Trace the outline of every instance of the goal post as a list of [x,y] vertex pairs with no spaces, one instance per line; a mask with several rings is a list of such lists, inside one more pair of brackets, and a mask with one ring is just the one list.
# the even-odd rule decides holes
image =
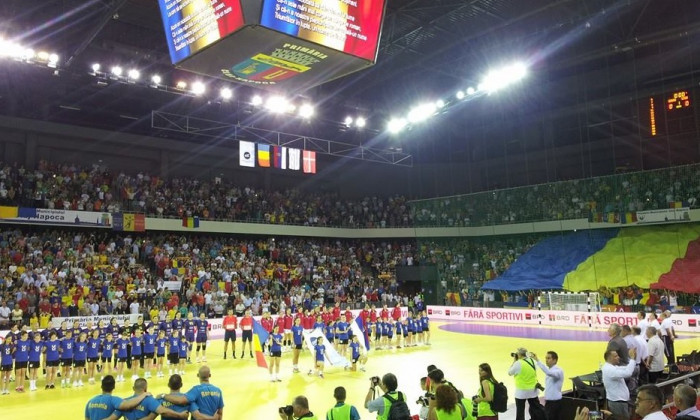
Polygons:
[[541,309],[559,311],[599,312],[600,312],[600,296],[598,292],[584,292],[580,293],[568,292],[546,292],[543,297],[545,301],[542,302]]

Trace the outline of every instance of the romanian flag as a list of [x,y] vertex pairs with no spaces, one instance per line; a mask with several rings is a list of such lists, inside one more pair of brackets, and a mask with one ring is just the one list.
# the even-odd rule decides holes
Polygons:
[[255,353],[256,360],[258,367],[267,369],[268,365],[262,350],[262,343],[264,343],[268,340],[269,334],[260,324],[257,320],[253,320],[253,346]]
[[682,208],[683,206],[683,202],[677,201],[675,202],[670,202],[669,204],[669,208]]
[[623,215],[625,217],[621,217],[621,223],[624,224],[636,223],[637,221],[637,216],[636,212],[628,212]]
[[258,144],[258,163],[260,167],[270,167],[270,145],[262,144]]
[[17,207],[0,206],[0,219],[4,219],[8,218],[9,219],[18,217],[18,207]]
[[182,226],[188,228],[199,228],[199,217],[195,216],[196,217],[183,217],[182,222]]

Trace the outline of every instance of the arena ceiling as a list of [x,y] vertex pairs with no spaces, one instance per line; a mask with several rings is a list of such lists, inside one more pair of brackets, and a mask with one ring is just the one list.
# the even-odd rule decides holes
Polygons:
[[[582,101],[557,102],[564,96],[560,90],[542,95],[543,88],[576,75],[578,84],[595,83],[602,69],[607,69],[608,92],[590,94],[585,101],[605,96],[640,94],[639,90],[698,84],[697,48],[700,31],[700,1],[691,0],[388,0],[376,65],[369,69],[300,93],[319,105],[323,110],[320,120],[306,126],[284,123],[284,131],[305,130],[307,135],[364,141],[382,131],[387,118],[426,98],[439,98],[476,83],[486,70],[513,59],[526,59],[532,68],[530,81],[499,97],[500,103],[536,102],[533,112],[547,112],[564,107],[581,106]],[[150,132],[150,111],[159,109],[209,118],[273,127],[278,123],[252,115],[245,106],[207,102],[129,86],[98,86],[87,75],[92,62],[111,63],[137,67],[144,73],[178,74],[170,64],[157,0],[3,0],[0,4],[0,33],[36,48],[49,48],[61,55],[58,77],[45,69],[28,69],[12,63],[1,64],[4,82],[0,82],[1,113],[124,130]],[[449,125],[454,134],[468,130],[469,125],[489,117],[494,105],[484,103],[470,104],[451,112],[433,125]],[[340,132],[342,118],[350,113],[367,115],[373,128],[362,133]],[[634,62],[635,86],[624,83],[630,74],[615,74],[615,65]],[[237,98],[253,95],[250,88],[237,87]]]

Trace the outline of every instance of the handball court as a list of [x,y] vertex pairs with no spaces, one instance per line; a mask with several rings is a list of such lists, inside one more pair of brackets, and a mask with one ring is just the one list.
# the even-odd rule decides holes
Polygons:
[[[502,420],[514,419],[513,380],[506,373],[512,362],[510,353],[519,347],[525,347],[539,356],[542,361],[547,350],[554,350],[560,355],[559,363],[567,378],[593,372],[597,369],[606,345],[607,337],[605,331],[510,324],[492,324],[468,322],[431,322],[432,345],[400,349],[370,351],[366,372],[352,372],[326,365],[324,379],[306,375],[312,364],[311,353],[305,349],[300,360],[300,373],[292,374],[292,352],[282,354],[280,375],[282,382],[270,382],[268,372],[257,366],[254,359],[247,355],[244,359],[231,359],[230,350],[227,361],[222,359],[223,340],[213,340],[207,352],[207,363],[212,369],[211,383],[223,389],[225,404],[224,417],[230,419],[278,419],[277,408],[287,404],[298,394],[309,397],[310,409],[321,419],[334,404],[333,389],[343,385],[347,390],[347,403],[356,405],[362,419],[373,419],[377,416],[364,409],[363,402],[369,387],[369,378],[391,372],[397,374],[400,390],[406,394],[413,415],[419,412],[415,402],[421,394],[419,379],[426,374],[427,365],[434,364],[445,372],[447,379],[451,381],[468,396],[474,395],[478,388],[478,365],[485,362],[491,365],[496,379],[505,383],[509,390],[511,409],[500,416]],[[12,391],[10,395],[0,396],[0,415],[6,419],[50,418],[54,420],[83,419],[85,405],[89,398],[100,393],[98,376],[96,384],[77,388],[44,390],[44,379],[38,381],[39,391],[20,393]],[[680,333],[676,345],[676,355],[682,355],[700,347],[700,334]],[[148,380],[148,389],[153,395],[167,391],[167,369],[165,378],[152,378]],[[183,392],[196,384],[196,371],[201,364],[187,364]],[[128,377],[126,382],[118,383],[113,395],[124,397],[131,395],[131,382]],[[564,389],[571,389],[571,381],[566,379]],[[540,370],[538,377],[544,384],[544,376]],[[237,352],[240,357],[240,339]]]

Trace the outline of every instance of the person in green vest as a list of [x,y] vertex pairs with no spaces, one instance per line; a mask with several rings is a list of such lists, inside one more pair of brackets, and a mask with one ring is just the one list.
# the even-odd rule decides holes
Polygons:
[[490,404],[493,400],[494,392],[494,387],[497,382],[494,377],[490,365],[486,363],[479,364],[479,376],[480,386],[477,396],[473,399],[473,403],[477,405],[477,420],[498,420],[498,413],[493,411]]
[[[430,383],[430,389],[432,394],[435,395],[439,387],[444,385],[450,387],[455,392],[457,400],[457,405],[459,406],[461,413],[461,419],[468,420],[474,420],[473,413],[473,401],[467,398],[464,398],[464,394],[449,381],[445,379],[444,372],[441,370],[436,368],[429,371],[428,376]],[[429,412],[434,411],[437,405],[437,398],[433,396],[433,397],[429,399]]]
[[[309,409],[308,399],[304,396],[296,396],[291,405],[286,407],[280,408],[279,413],[281,420],[287,420],[302,419],[317,420],[317,418]],[[286,409],[291,408],[291,411]]]
[[534,417],[533,413],[545,412],[538,398],[539,392],[537,386],[538,384],[536,366],[534,361],[529,355],[526,349],[522,348],[518,348],[516,352],[510,355],[515,359],[507,374],[514,377],[515,382],[516,420],[525,420],[525,404],[527,401],[529,408],[530,416]]
[[439,385],[435,390],[435,404],[431,404],[428,416],[428,420],[461,420],[467,417],[467,413],[461,404],[460,406],[457,393],[452,386],[444,384],[446,385]]
[[340,386],[335,388],[334,393],[334,397],[336,400],[336,405],[327,412],[326,420],[360,420],[359,413],[355,407],[351,405],[345,404],[346,395],[346,391],[344,387]]
[[[370,378],[370,387],[365,399],[365,407],[370,413],[375,412],[377,413],[377,420],[387,420],[390,408],[392,403],[386,396],[390,397],[397,401],[401,400],[405,401],[405,397],[401,392],[397,391],[398,383],[396,376],[391,373],[387,373],[380,379],[376,377]],[[381,395],[376,398],[376,387],[379,387],[385,394]]]

